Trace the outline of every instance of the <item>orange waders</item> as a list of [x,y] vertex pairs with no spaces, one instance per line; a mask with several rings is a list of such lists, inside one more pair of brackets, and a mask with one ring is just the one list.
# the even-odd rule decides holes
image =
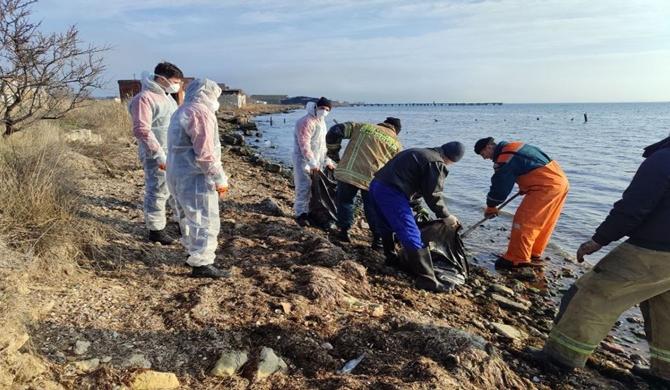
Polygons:
[[528,173],[517,178],[517,183],[522,194],[526,194],[514,216],[510,242],[506,254],[502,257],[516,264],[531,262],[531,257],[540,257],[548,244],[565,202],[569,188],[568,179],[556,161],[551,161],[547,165],[533,170]]

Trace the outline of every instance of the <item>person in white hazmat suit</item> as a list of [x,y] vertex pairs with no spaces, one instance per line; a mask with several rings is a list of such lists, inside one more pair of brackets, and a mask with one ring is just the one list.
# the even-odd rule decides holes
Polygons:
[[145,224],[149,232],[148,237],[150,241],[168,245],[175,241],[165,233],[166,221],[166,205],[170,196],[166,183],[165,172],[167,141],[167,132],[171,117],[178,107],[177,103],[170,94],[179,92],[182,85],[183,73],[179,68],[169,62],[162,62],[155,67],[154,74],[143,77],[141,91],[133,97],[128,106],[132,119],[132,128],[139,145],[139,157],[143,165],[145,181],[145,193],[143,207]]
[[331,101],[322,96],[317,102],[309,102],[306,106],[307,114],[297,121],[294,134],[293,167],[295,191],[294,211],[296,216],[296,222],[303,227],[309,225],[309,206],[311,195],[311,174],[319,171],[326,167],[334,170],[334,162],[328,157],[325,137],[327,132],[325,119],[332,107]]
[[186,89],[184,104],[173,115],[168,132],[168,145],[167,178],[169,188],[178,206],[183,243],[189,255],[186,263],[193,268],[190,276],[216,278],[227,277],[228,273],[214,266],[217,237],[220,229],[219,202],[228,190],[228,178],[221,163],[221,148],[217,120],[215,114],[219,107],[218,98],[222,89],[213,81],[206,79],[197,79],[190,82]]

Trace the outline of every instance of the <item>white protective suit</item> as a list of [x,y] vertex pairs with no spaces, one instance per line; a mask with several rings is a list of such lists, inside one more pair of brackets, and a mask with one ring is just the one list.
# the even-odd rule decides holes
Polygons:
[[167,139],[167,132],[171,117],[178,107],[176,102],[159,84],[152,80],[152,75],[142,78],[142,90],[129,102],[129,109],[133,124],[133,134],[137,139],[139,147],[139,157],[143,165],[145,181],[145,194],[143,207],[145,224],[149,230],[163,230],[166,225],[166,204],[170,196],[166,182],[164,170],[159,169],[159,165],[166,163]]
[[167,177],[168,185],[178,206],[183,243],[189,255],[187,263],[195,267],[207,265],[214,263],[220,222],[217,188],[228,188],[228,178],[222,167],[221,156],[221,146],[215,113],[221,89],[215,82],[205,79],[197,79],[190,82],[185,92],[185,101],[173,116],[168,133],[168,146]]
[[294,148],[292,157],[293,165],[295,192],[294,212],[297,217],[309,212],[309,204],[311,196],[311,180],[309,170],[313,168],[323,169],[325,165],[334,163],[327,156],[326,140],[325,139],[327,131],[326,126],[325,119],[317,117],[316,110],[316,103],[310,101],[306,106],[307,114],[297,121],[295,128],[294,139]]

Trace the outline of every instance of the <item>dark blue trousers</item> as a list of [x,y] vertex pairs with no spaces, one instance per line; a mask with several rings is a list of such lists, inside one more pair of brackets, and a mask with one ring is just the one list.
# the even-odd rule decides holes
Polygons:
[[402,192],[375,179],[370,184],[370,194],[371,201],[377,213],[377,227],[381,234],[386,234],[395,233],[405,249],[417,250],[423,248],[420,231],[417,225],[407,196]]
[[370,197],[368,191],[361,190],[357,187],[338,180],[336,196],[338,222],[337,223],[338,227],[344,230],[349,230],[353,224],[353,221],[355,209],[355,199],[359,191],[361,192],[365,216],[371,231],[372,231],[375,236],[379,235],[376,226],[376,212],[370,202]]

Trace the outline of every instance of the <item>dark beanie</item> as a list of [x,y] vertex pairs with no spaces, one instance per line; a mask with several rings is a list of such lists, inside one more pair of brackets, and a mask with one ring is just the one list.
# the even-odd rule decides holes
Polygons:
[[479,139],[475,144],[474,149],[474,150],[476,154],[478,154],[489,144],[495,141],[493,137],[487,137]]
[[458,162],[462,158],[464,154],[464,146],[461,142],[453,141],[445,144],[441,146],[442,154],[450,160],[454,162]]
[[392,125],[395,129],[396,133],[399,133],[401,129],[401,123],[400,119],[392,117],[387,117],[384,122],[384,123]]
[[322,97],[317,101],[316,106],[319,107],[327,107],[330,109],[332,109],[332,102],[328,99],[324,97]]

